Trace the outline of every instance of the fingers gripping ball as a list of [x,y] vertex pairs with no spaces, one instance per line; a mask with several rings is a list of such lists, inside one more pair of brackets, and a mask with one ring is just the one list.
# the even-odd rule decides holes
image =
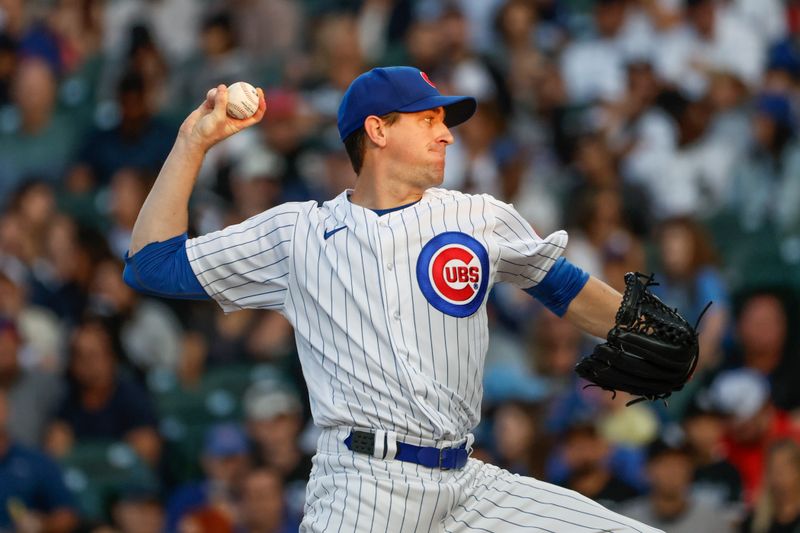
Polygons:
[[259,97],[255,88],[248,83],[240,81],[229,86],[228,91],[228,101],[226,111],[229,116],[238,119],[245,119],[251,117],[257,112],[259,104]]

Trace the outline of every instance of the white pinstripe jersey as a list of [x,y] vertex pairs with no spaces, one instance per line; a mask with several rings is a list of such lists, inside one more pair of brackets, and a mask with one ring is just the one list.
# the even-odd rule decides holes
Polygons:
[[192,269],[207,292],[228,312],[243,308],[278,309],[292,322],[315,423],[321,427],[348,426],[380,429],[437,440],[461,438],[479,423],[484,358],[489,338],[484,300],[494,282],[506,281],[526,289],[538,283],[565,248],[568,234],[559,230],[543,240],[511,206],[486,195],[469,195],[442,189],[429,189],[416,204],[379,216],[373,211],[351,203],[347,191],[320,206],[315,202],[283,204],[231,227],[187,241],[187,251]]

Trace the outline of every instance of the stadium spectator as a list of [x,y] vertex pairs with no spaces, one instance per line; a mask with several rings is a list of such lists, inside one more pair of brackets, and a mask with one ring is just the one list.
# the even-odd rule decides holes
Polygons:
[[684,432],[687,444],[694,463],[693,497],[716,507],[728,507],[733,512],[738,512],[738,506],[742,499],[742,483],[739,473],[726,457],[723,442],[725,431],[725,416],[712,406],[705,389],[696,394],[684,414],[681,426]]
[[[364,57],[359,39],[357,14],[344,10],[324,10],[317,19],[316,27],[312,34],[310,55],[311,69],[307,74],[303,84],[307,88],[303,90],[304,97],[314,114],[318,115],[325,124],[332,125],[336,120],[338,104],[351,80],[366,69]],[[271,147],[282,153],[287,153],[270,140],[271,133],[267,139]],[[268,113],[262,123],[266,126],[270,118]]]
[[550,382],[553,393],[564,390],[575,381],[574,367],[582,356],[583,338],[581,331],[571,324],[558,318],[556,314],[544,309],[536,318],[531,329],[530,339],[531,343],[531,355],[536,373]]
[[582,268],[607,282],[618,290],[624,290],[624,278],[619,276],[619,265],[624,266],[622,272],[643,270],[644,255],[641,243],[630,230],[624,215],[622,198],[619,189],[604,187],[589,191],[576,202],[575,224],[572,228],[570,241],[565,255],[570,261],[583,265]]
[[36,254],[36,248],[23,230],[22,218],[19,212],[6,209],[0,218],[0,263],[4,272],[17,283],[25,282],[28,275],[29,266]]
[[792,35],[785,35],[783,38],[773,43],[768,53],[762,88],[766,93],[789,94],[793,89],[794,82],[800,71],[800,53]]
[[28,301],[27,286],[18,274],[13,278],[4,273],[0,266],[0,316],[16,324],[22,345],[18,352],[20,365],[26,369],[36,369],[54,374],[60,372],[64,366],[62,348],[65,337],[65,327],[52,312],[41,307],[32,305]]
[[650,483],[650,490],[649,494],[622,507],[621,511],[624,515],[632,517],[671,533],[695,533],[701,531],[712,531],[722,533],[734,531],[732,523],[727,523],[721,518],[717,509],[691,497],[691,485],[693,477],[693,465],[690,453],[685,446],[670,445],[657,439],[647,449],[647,476]]
[[164,120],[153,115],[154,111],[148,104],[149,93],[153,88],[147,85],[145,79],[140,73],[129,71],[123,74],[117,85],[118,122],[109,128],[97,127],[83,139],[78,161],[78,167],[90,171],[90,179],[94,187],[107,187],[116,172],[123,168],[130,167],[139,169],[146,172],[156,172],[166,159],[174,134],[174,128]]
[[205,477],[202,481],[180,487],[170,496],[166,509],[166,531],[170,533],[174,532],[207,531],[232,531],[235,518],[236,503],[243,478],[248,468],[248,446],[246,437],[242,429],[235,423],[222,423],[210,427],[205,434],[201,462]]
[[160,532],[164,530],[164,511],[160,493],[153,487],[132,483],[125,485],[114,495],[111,505],[111,512],[112,522],[118,533],[149,533]]
[[312,466],[311,458],[299,446],[299,439],[303,425],[302,403],[289,384],[277,383],[273,380],[263,380],[254,383],[245,391],[243,399],[247,425],[247,432],[252,442],[252,461],[255,465],[266,467],[280,476],[292,513],[301,514],[303,509],[299,504],[303,501],[305,488]]
[[199,38],[198,34],[204,13],[208,10],[208,4],[199,3],[192,0],[160,0],[154,3],[143,0],[132,0],[120,3],[115,2],[103,3],[103,13],[102,17],[104,54],[110,62],[123,61],[131,28],[141,24],[151,29],[154,44],[163,53],[168,64],[174,68],[187,60],[197,48]]
[[62,472],[52,459],[35,449],[17,443],[9,433],[10,413],[15,407],[11,404],[5,391],[0,387],[0,530],[25,532],[60,533],[70,533],[77,526],[78,520],[77,508],[72,495],[64,484]]
[[128,367],[145,377],[156,369],[174,375],[180,362],[183,330],[180,322],[173,311],[161,301],[151,298],[143,298],[125,284],[122,278],[123,266],[121,261],[110,258],[105,258],[96,264],[94,273],[89,290],[89,306],[94,314],[103,318],[110,328],[120,353]]
[[169,113],[168,107],[171,88],[171,72],[169,65],[160,48],[156,45],[148,26],[140,24],[131,27],[126,61],[119,62],[121,67],[139,75],[148,89],[146,93],[146,108],[157,114],[164,112]]
[[43,254],[43,245],[47,231],[55,216],[57,211],[55,191],[53,185],[43,181],[34,179],[24,183],[16,190],[11,198],[9,208],[20,216],[20,223],[25,229],[26,236],[30,242],[32,256],[27,259],[30,263]]
[[765,467],[765,489],[759,498],[754,509],[744,521],[741,528],[741,533],[779,533],[796,531],[800,526],[800,446],[796,441],[788,440],[777,441],[770,449]]
[[623,0],[601,0],[593,4],[593,25],[594,35],[590,38],[575,42],[567,46],[561,56],[561,69],[565,82],[570,101],[577,104],[593,103],[597,101],[615,102],[624,98],[626,81],[625,64],[630,51],[627,36],[624,30],[627,13],[627,3]]
[[56,38],[60,51],[60,55],[65,73],[72,73],[80,69],[84,63],[98,53],[102,39],[102,8],[101,3],[95,0],[70,1],[60,0],[53,3],[53,9],[48,13],[46,24]]
[[718,71],[711,74],[708,95],[709,101],[714,111],[714,115],[709,130],[709,136],[727,144],[734,153],[746,153],[750,148],[752,138],[750,122],[749,95],[748,89],[744,82],[732,72]]
[[716,70],[731,71],[751,87],[757,86],[763,71],[765,44],[736,10],[723,10],[716,0],[685,0],[685,20],[681,25],[666,34],[655,49],[655,63],[660,77],[677,87],[694,99],[701,97],[708,91],[709,74]]
[[438,30],[438,20],[423,17],[419,17],[412,22],[406,35],[405,44],[405,52],[407,56],[401,63],[417,65],[422,70],[429,74],[432,79],[436,79],[438,71],[442,66],[443,59],[439,51],[443,45],[443,37]]
[[494,30],[498,37],[489,53],[492,65],[500,70],[508,80],[512,94],[519,95],[526,84],[524,79],[538,68],[539,64],[543,59],[540,55],[539,49],[551,50],[554,44],[555,39],[540,27],[538,13],[534,4],[525,0],[510,0],[503,3],[496,12],[494,20]]
[[542,406],[517,400],[509,400],[497,406],[492,415],[493,422],[494,460],[498,466],[511,472],[524,476],[543,477],[545,462],[548,452],[549,440],[542,430],[541,419]]
[[8,397],[11,406],[6,406],[6,413],[8,424],[7,430],[13,439],[23,445],[33,447],[41,445],[46,426],[63,396],[63,385],[57,375],[35,368],[25,369],[20,362],[20,353],[22,349],[21,337],[14,322],[8,319],[0,317],[0,388]]
[[[639,186],[624,180],[618,170],[617,159],[605,137],[599,133],[581,135],[575,142],[574,164],[568,177],[569,185],[563,195],[561,212],[568,213],[567,205],[572,202],[585,202],[584,198],[590,198],[606,189],[613,190],[620,196],[623,221],[637,236],[647,235],[649,229],[648,210],[649,210],[648,199],[644,190]],[[577,221],[573,219],[566,219],[566,225],[572,225]],[[572,218],[579,214],[573,213]]]
[[263,148],[252,150],[244,155],[231,170],[230,184],[233,208],[226,216],[225,225],[234,224],[260,213],[278,204],[282,191],[281,182],[285,169],[285,164],[282,158],[274,152]]
[[723,439],[725,453],[730,461],[737,469],[742,479],[745,503],[751,504],[756,501],[762,489],[765,459],[769,447],[777,440],[787,438],[800,442],[800,428],[787,412],[779,409],[771,402],[769,384],[765,377],[754,370],[742,368],[721,372],[712,383],[709,394],[712,405],[726,415],[726,433]]
[[92,272],[93,247],[105,248],[105,243],[95,235],[82,230],[74,220],[67,216],[58,213],[47,227],[43,240],[41,254],[34,254],[31,258],[30,270],[31,278],[29,283],[31,303],[49,309],[65,323],[73,326],[85,309],[87,298],[86,292]]
[[299,529],[298,515],[293,516],[284,501],[284,492],[280,475],[273,470],[261,467],[252,470],[245,475],[242,484],[242,495],[239,510],[239,525],[236,530],[245,533],[293,533]]
[[47,434],[47,448],[55,457],[64,457],[77,442],[125,440],[149,465],[157,465],[161,451],[161,440],[156,430],[156,417],[147,394],[136,382],[120,371],[111,332],[99,319],[88,319],[77,327],[71,341],[68,371],[68,388],[65,399],[59,408]]
[[260,125],[266,147],[277,154],[282,161],[281,182],[284,199],[306,197],[312,193],[313,184],[307,182],[308,178],[303,163],[307,161],[311,148],[310,143],[316,115],[325,113],[322,103],[314,100],[326,100],[316,92],[326,90],[321,88],[316,90],[310,96],[311,100],[308,104],[304,98],[298,91],[276,88],[266,92],[265,97],[270,99],[273,105],[273,113],[264,117]]
[[290,0],[244,0],[231,4],[231,13],[236,34],[240,39],[242,49],[252,57],[265,58],[268,65],[276,69],[284,68],[288,70],[292,68],[292,61],[299,61],[303,37],[307,24],[304,5]]
[[[235,80],[253,79],[254,72],[252,61],[246,51],[240,46],[238,35],[235,31],[231,11],[223,9],[217,11],[213,10],[207,13],[203,21],[200,33],[200,47],[181,69],[182,90],[180,94],[181,101],[175,103],[186,106],[205,97],[206,87],[215,87],[221,83],[231,83]],[[187,99],[184,105],[183,100]]]
[[191,333],[191,341],[197,362],[201,369],[230,364],[254,362],[257,358],[251,350],[255,347],[247,341],[251,336],[256,334],[261,318],[257,312],[245,311],[241,313],[225,314],[220,310],[209,306],[199,309],[191,318],[188,328]]
[[[677,125],[664,109],[657,104],[664,87],[663,81],[658,78],[651,60],[643,58],[627,62],[626,68],[627,95],[623,100],[604,107],[605,113],[601,124],[610,152],[619,158],[619,172],[624,180],[623,184],[632,187],[636,194],[642,194],[641,187],[660,178],[660,173],[673,155],[677,148],[678,136]],[[634,208],[637,214],[647,213],[647,219],[636,221],[649,223],[648,205],[638,206],[627,204],[628,209]],[[659,2],[647,2],[647,4],[656,4]],[[625,197],[632,198],[629,192]]]
[[800,393],[796,385],[797,360],[795,362],[793,343],[789,335],[790,321],[787,307],[791,299],[787,291],[761,290],[756,289],[743,297],[736,323],[736,331],[735,342],[728,355],[728,366],[742,366],[756,371],[770,380],[770,398],[779,409],[790,410],[800,407]]
[[111,177],[109,188],[108,213],[109,223],[104,235],[115,258],[123,258],[129,247],[132,229],[139,210],[143,204],[152,182],[149,175],[134,168],[124,167],[117,170]]
[[763,93],[756,98],[752,120],[752,132],[753,142],[751,148],[742,154],[734,170],[728,207],[736,214],[742,228],[752,231],[765,227],[779,230],[787,233],[800,234],[800,159],[800,149],[795,136],[795,123],[792,113],[791,101],[788,96],[775,93]]
[[14,119],[5,121],[0,131],[0,205],[5,204],[9,194],[21,184],[31,179],[39,179],[56,186],[60,185],[65,171],[73,158],[81,132],[80,121],[59,110],[57,105],[58,85],[57,75],[45,60],[35,57],[28,57],[20,63],[13,78],[12,94]]
[[564,485],[598,502],[607,507],[618,508],[621,503],[635,497],[639,494],[638,490],[627,482],[616,473],[610,463],[610,459],[612,452],[611,445],[599,432],[593,424],[576,424],[571,427],[564,436],[563,445],[563,457],[568,469],[568,477]]
[[732,182],[731,175],[737,156],[723,138],[713,136],[710,129],[715,112],[708,99],[690,100],[677,91],[665,91],[658,97],[658,104],[664,108],[676,125],[676,144],[674,152],[667,159],[663,159],[660,173],[642,175],[648,180],[642,183],[648,192],[655,220],[661,220],[675,216],[688,215],[696,217],[714,214],[725,204]]
[[785,36],[789,26],[785,10],[784,3],[779,0],[733,0],[723,4],[723,9],[732,10],[755,31],[762,43],[768,44],[780,40]]
[[677,217],[663,221],[656,232],[661,268],[658,286],[653,287],[653,292],[671,307],[677,307],[691,324],[697,323],[709,302],[714,303],[705,313],[699,329],[700,357],[698,369],[712,368],[720,362],[721,343],[729,321],[729,298],[725,283],[717,266],[717,257],[709,236],[699,223],[689,217]]

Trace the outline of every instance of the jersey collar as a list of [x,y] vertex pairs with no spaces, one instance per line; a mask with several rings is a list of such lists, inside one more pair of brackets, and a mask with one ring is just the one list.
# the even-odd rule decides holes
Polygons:
[[387,210],[374,210],[360,206],[351,202],[349,198],[354,189],[347,189],[328,202],[329,206],[334,217],[338,222],[350,225],[363,224],[365,220],[369,223],[376,223],[379,219],[388,220],[393,213],[406,209],[413,209],[429,200],[429,191],[425,191],[422,197],[419,201],[408,204]]

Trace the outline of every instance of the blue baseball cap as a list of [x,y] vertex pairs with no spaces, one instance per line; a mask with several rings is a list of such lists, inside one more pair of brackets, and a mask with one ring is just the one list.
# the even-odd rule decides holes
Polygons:
[[755,103],[756,111],[767,116],[777,124],[781,124],[791,129],[794,127],[791,103],[788,97],[784,95],[776,93],[763,93],[757,96]]
[[236,423],[218,423],[206,430],[203,451],[204,455],[219,458],[245,454],[248,450],[248,445],[247,438],[243,430]]
[[477,105],[475,98],[467,96],[442,96],[425,73],[413,67],[401,66],[395,67],[375,68],[357,77],[347,89],[338,110],[338,128],[342,142],[351,134],[363,126],[366,118],[372,115],[381,116],[393,112],[416,112],[441,107],[445,107],[445,123],[449,128],[468,120],[475,112]]

